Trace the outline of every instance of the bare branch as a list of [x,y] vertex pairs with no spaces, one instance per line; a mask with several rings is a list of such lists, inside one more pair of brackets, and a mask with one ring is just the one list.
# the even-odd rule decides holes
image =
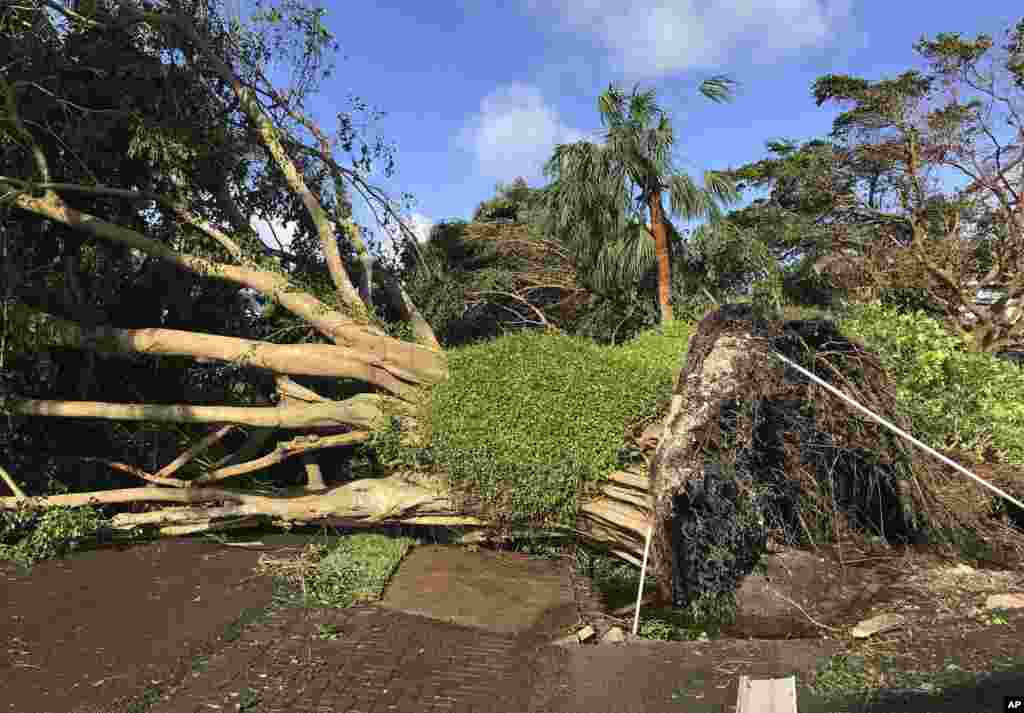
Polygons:
[[149,473],[142,469],[131,465],[103,458],[83,456],[81,460],[85,462],[95,462],[104,464],[112,468],[140,478],[154,484],[181,488],[188,487],[189,481],[173,478],[160,477]]
[[155,474],[156,478],[165,478],[208,449],[214,444],[224,438],[228,433],[236,428],[234,425],[227,425],[209,434],[189,448]]
[[69,418],[98,418],[108,420],[146,421],[178,423],[228,423],[299,430],[317,427],[352,426],[373,430],[385,429],[390,423],[388,413],[415,416],[409,404],[398,399],[377,394],[360,393],[344,401],[300,406],[257,407],[206,406],[150,404],[124,404],[104,402],[21,399],[8,400],[4,409],[15,415]]
[[21,192],[12,199],[16,207],[65,224],[101,238],[126,245],[190,271],[223,279],[253,289],[278,302],[283,306],[341,345],[375,353],[380,357],[384,368],[399,380],[415,374],[417,380],[435,384],[448,376],[443,353],[389,337],[380,330],[358,323],[334,310],[310,294],[295,290],[285,276],[265,270],[213,262],[206,259],[178,253],[157,241],[148,238],[133,230],[115,225],[69,207],[54,194],[39,199]]
[[400,370],[390,371],[376,355],[355,349],[330,344],[276,344],[253,340],[172,329],[152,328],[126,330],[103,326],[88,328],[47,313],[20,308],[18,312],[27,313],[35,331],[51,345],[93,350],[110,354],[152,354],[187,356],[230,363],[239,363],[276,372],[310,376],[328,376],[359,379],[402,396],[410,396],[413,387],[397,381],[396,377],[415,383],[420,380],[415,372]]
[[21,500],[25,499],[26,497],[25,493],[21,490],[19,486],[2,466],[0,466],[0,476],[8,486],[14,494],[15,498]]
[[324,437],[298,437],[286,442],[281,442],[273,452],[257,459],[209,472],[191,482],[196,485],[216,482],[240,475],[264,469],[291,457],[310,453],[314,451],[328,448],[346,446],[367,441],[372,434],[367,431],[354,431],[347,433]]

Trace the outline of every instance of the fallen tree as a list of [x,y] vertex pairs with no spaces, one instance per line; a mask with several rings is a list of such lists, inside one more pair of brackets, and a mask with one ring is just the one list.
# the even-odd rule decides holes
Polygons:
[[[164,536],[248,527],[260,521],[287,527],[310,522],[357,527],[389,522],[451,526],[487,526],[495,523],[473,512],[471,493],[457,506],[443,485],[443,474],[396,470],[386,477],[361,479],[329,488],[315,456],[325,450],[365,444],[397,423],[401,445],[425,444],[423,428],[431,387],[449,378],[445,355],[431,329],[397,281],[381,278],[385,298],[409,327],[413,342],[391,336],[373,316],[370,278],[355,288],[340,257],[339,241],[348,243],[360,259],[370,255],[344,204],[327,211],[291,157],[297,153],[318,162],[334,182],[339,200],[350,184],[364,196],[377,196],[358,171],[343,168],[332,156],[331,142],[285,93],[274,90],[257,66],[248,68],[254,80],[244,81],[214,48],[212,39],[180,9],[142,10],[130,3],[84,16],[55,2],[39,2],[24,9],[26,19],[53,10],[68,18],[77,32],[123,31],[143,26],[191,58],[197,81],[205,73],[228,89],[248,123],[246,128],[281,174],[287,190],[299,198],[315,227],[335,293],[315,294],[294,283],[278,262],[266,259],[247,220],[224,186],[214,192],[227,223],[203,216],[181,199],[190,182],[200,186],[209,176],[191,176],[174,196],[104,185],[70,183],[51,177],[49,147],[18,114],[25,92],[40,88],[34,82],[0,80],[7,113],[3,129],[26,160],[28,176],[0,175],[5,205],[22,220],[52,221],[98,241],[120,246],[179,268],[254,291],[308,324],[329,343],[277,344],[192,331],[156,328],[126,329],[69,320],[22,302],[4,303],[4,345],[25,350],[56,347],[90,351],[111,359],[130,359],[137,355],[183,356],[197,361],[236,364],[273,373],[275,406],[212,406],[34,399],[25,395],[13,379],[0,389],[0,408],[9,417],[113,420],[165,424],[211,424],[207,434],[159,469],[106,458],[82,458],[141,479],[144,487],[28,498],[5,473],[15,496],[0,499],[0,508],[30,510],[48,506],[99,506],[114,511],[109,526],[118,532],[146,529]],[[584,506],[580,531],[634,562],[640,559],[646,515],[640,471],[611,473],[608,487]],[[157,209],[210,241],[212,248],[196,255],[178,251],[136,229],[74,207],[76,196],[103,197],[137,207],[153,200]],[[230,481],[296,457],[302,459],[308,481],[304,488],[261,493],[230,487]],[[302,375],[360,381],[370,390],[337,402],[291,379]],[[250,426],[247,443],[196,476],[181,473],[240,426]],[[317,144],[302,145],[269,115],[260,98],[312,133]],[[227,141],[220,151],[226,161],[242,146]],[[139,505],[143,511],[115,511],[127,505]],[[266,452],[266,442],[287,433]]]

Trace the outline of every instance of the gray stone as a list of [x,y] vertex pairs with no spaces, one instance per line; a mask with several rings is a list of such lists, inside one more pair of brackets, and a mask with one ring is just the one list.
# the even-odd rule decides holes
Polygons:
[[612,626],[605,634],[602,638],[602,643],[623,643],[626,639],[626,635],[620,626]]

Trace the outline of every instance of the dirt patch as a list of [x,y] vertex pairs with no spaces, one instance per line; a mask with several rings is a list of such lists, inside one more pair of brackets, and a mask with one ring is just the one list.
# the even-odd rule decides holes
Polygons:
[[272,584],[269,579],[252,577],[258,554],[193,539],[184,539],[84,552],[68,559],[39,563],[27,576],[8,565],[0,565],[0,642],[0,674],[4,681],[4,693],[0,700],[0,711],[15,713],[63,713],[92,709],[177,675],[182,661],[190,661],[230,634],[229,629],[250,611],[263,609],[271,600]]

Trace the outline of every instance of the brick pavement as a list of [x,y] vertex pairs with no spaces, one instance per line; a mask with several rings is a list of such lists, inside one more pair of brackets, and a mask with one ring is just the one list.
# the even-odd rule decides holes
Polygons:
[[[524,713],[548,704],[536,695],[538,676],[547,676],[550,688],[550,669],[540,672],[537,661],[549,661],[560,654],[549,646],[541,656],[537,642],[524,635],[505,635],[366,605],[345,609],[271,608],[265,619],[246,628],[238,639],[224,646],[150,708],[147,713],[209,713],[216,710],[261,713]],[[325,626],[338,633],[333,641],[318,635]]]
[[[151,709],[149,713],[207,713],[218,710],[251,710],[260,713],[399,713],[505,711],[520,713],[529,710],[536,646],[525,645],[519,636],[499,634],[367,606],[346,610],[283,610],[271,613],[264,622],[252,626],[187,677]],[[317,626],[333,625],[339,634],[335,641],[317,638]]]

